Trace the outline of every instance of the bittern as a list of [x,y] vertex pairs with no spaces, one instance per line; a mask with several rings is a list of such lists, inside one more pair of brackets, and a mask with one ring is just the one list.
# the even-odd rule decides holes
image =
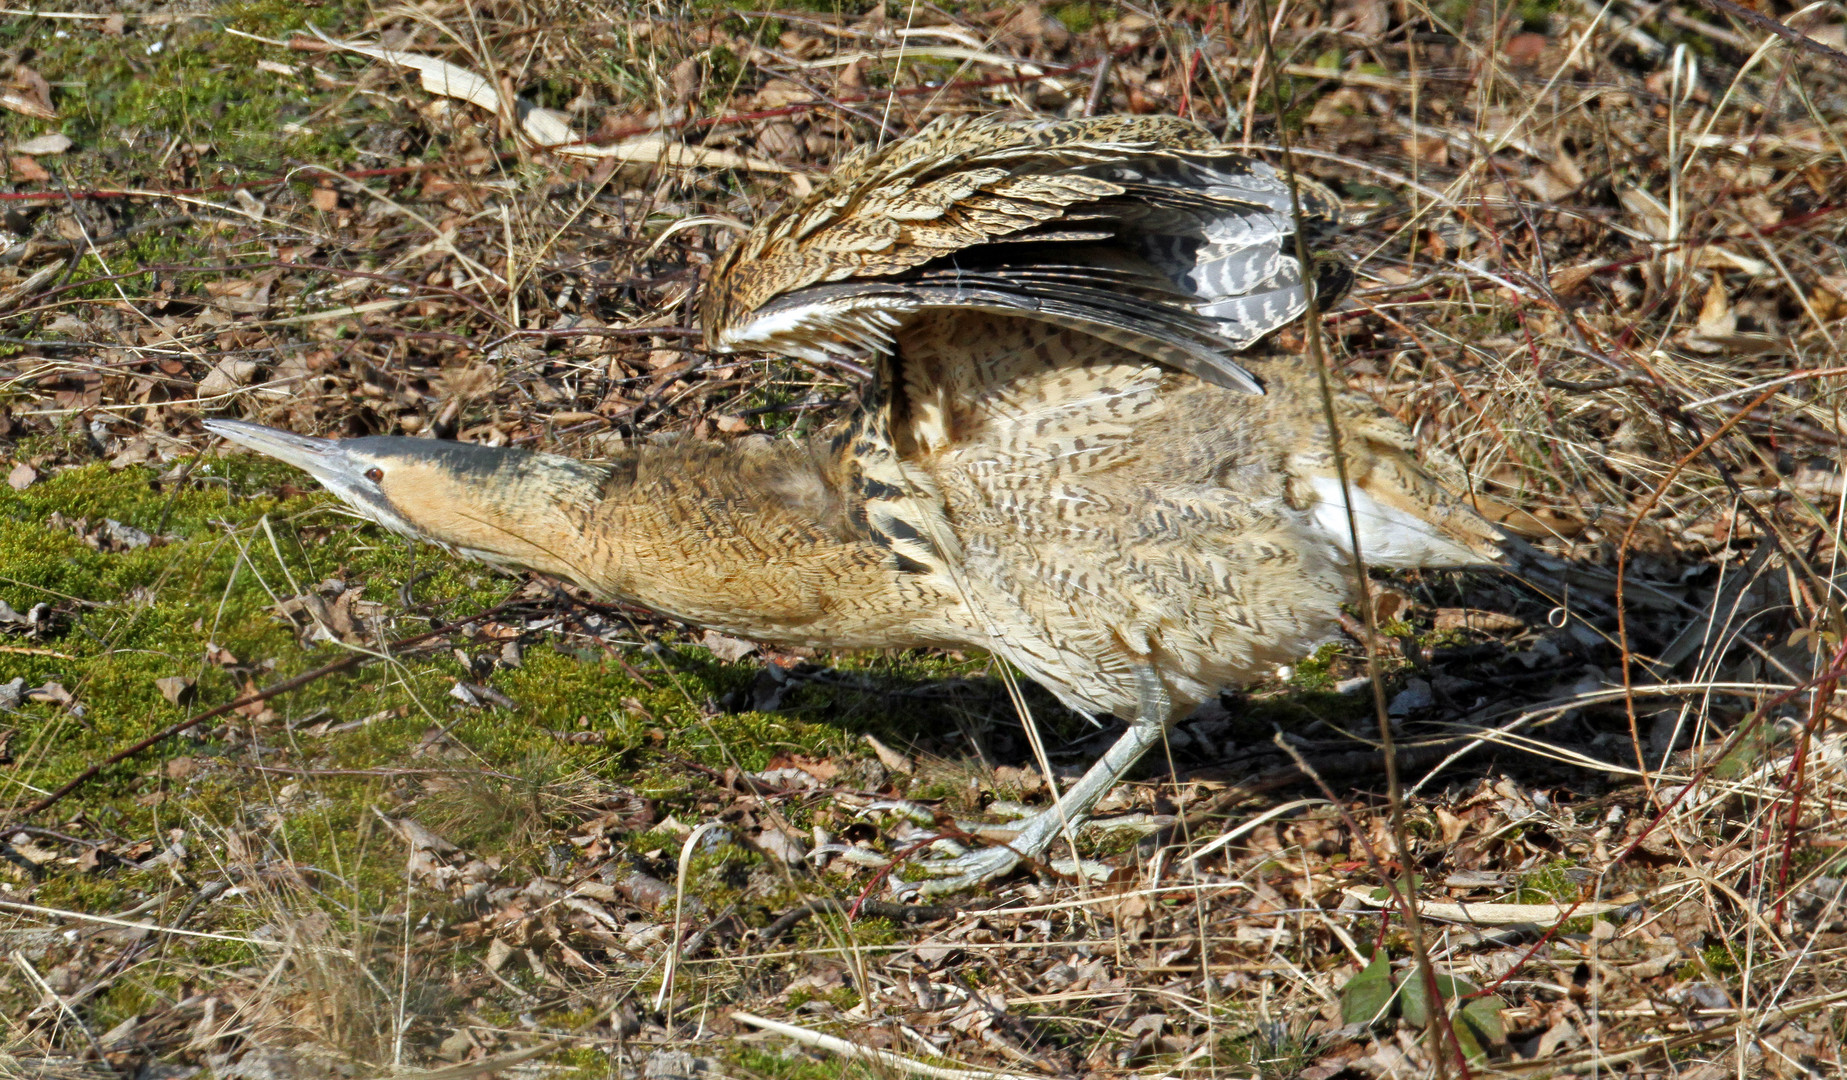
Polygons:
[[1170,117],[1056,121],[944,120],[893,146],[854,154],[808,196],[771,215],[716,260],[701,297],[705,340],[717,352],[759,348],[811,359],[853,354],[874,362],[876,377],[853,414],[816,436],[639,445],[606,462],[397,436],[323,440],[233,421],[207,421],[210,431],[305,469],[354,509],[390,529],[464,556],[543,573],[731,635],[821,648],[980,647],[1014,666],[1081,713],[1126,718],[1128,730],[1054,805],[1023,821],[1013,842],[928,863],[930,892],[972,885],[1044,855],[1064,827],[1078,825],[1175,720],[1221,689],[1249,682],[1336,635],[1341,606],[1356,590],[1351,527],[1367,564],[1397,568],[1469,566],[1496,560],[1493,529],[1419,468],[1408,431],[1364,398],[1336,397],[1347,476],[1343,487],[1312,363],[1275,349],[1231,358],[1343,287],[1341,268],[1298,259],[1297,230],[1337,226],[1341,207],[1332,194],[1232,152],[1198,125]]

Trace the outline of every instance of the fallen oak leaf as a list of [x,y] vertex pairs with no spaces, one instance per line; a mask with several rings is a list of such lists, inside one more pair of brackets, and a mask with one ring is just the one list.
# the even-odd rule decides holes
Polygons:
[[168,676],[154,680],[156,687],[165,699],[175,706],[182,706],[194,695],[196,680],[182,676]]

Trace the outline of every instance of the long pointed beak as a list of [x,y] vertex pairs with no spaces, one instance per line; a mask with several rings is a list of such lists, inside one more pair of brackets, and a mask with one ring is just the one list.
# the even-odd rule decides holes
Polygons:
[[334,440],[299,435],[279,429],[241,421],[211,419],[203,422],[203,426],[212,433],[308,472],[324,482],[334,477],[343,477],[350,468],[345,455]]

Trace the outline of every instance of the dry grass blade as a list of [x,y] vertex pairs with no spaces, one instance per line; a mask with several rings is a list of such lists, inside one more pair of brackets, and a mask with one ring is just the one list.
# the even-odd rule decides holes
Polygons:
[[983,1070],[948,1068],[864,1046],[797,1026],[739,1011],[732,1011],[730,1018],[740,1023],[791,1038],[802,1044],[816,1047],[854,1061],[870,1061],[908,1074],[932,1077],[938,1080],[1025,1080],[1021,1074]]

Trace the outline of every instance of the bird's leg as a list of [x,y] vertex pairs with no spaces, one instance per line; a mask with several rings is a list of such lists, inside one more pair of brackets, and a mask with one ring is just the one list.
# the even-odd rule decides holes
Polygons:
[[1005,846],[988,847],[952,859],[921,862],[920,866],[938,879],[895,883],[899,892],[925,895],[945,893],[977,885],[1010,872],[1023,860],[1040,860],[1068,825],[1074,831],[1108,792],[1161,739],[1172,710],[1165,688],[1152,666],[1138,666],[1138,714],[1118,741],[1052,806],[1025,820],[1014,840]]

